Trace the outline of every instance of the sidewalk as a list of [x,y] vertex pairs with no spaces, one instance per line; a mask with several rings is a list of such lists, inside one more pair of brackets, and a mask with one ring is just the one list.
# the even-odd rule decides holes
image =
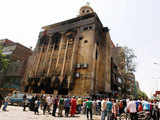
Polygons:
[[[43,115],[41,110],[40,109],[40,114],[38,115],[34,115],[34,112],[30,111],[29,112],[27,108],[27,111],[24,112],[22,107],[12,106],[8,106],[7,108],[8,112],[3,112],[5,111],[0,110],[0,120],[87,120],[86,115],[79,115],[79,114],[74,117],[67,117],[69,118],[63,117],[54,117],[48,114],[44,115]],[[93,119],[94,120],[100,120],[100,116],[95,116],[94,114]]]

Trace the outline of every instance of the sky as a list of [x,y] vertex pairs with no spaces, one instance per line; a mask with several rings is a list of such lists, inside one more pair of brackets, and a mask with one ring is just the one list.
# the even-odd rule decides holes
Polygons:
[[109,27],[110,31],[111,38],[114,43],[123,46],[127,46],[135,51],[136,57],[137,55],[136,61],[137,65],[135,74],[136,78],[140,85],[141,90],[145,92],[150,96],[156,90],[160,90],[160,54],[159,50],[160,40],[160,35],[159,31],[160,27],[160,13],[159,15],[160,7],[160,0],[0,0],[0,39],[7,38],[11,40],[22,44],[28,47],[35,47],[41,27],[47,25],[52,24],[66,20],[76,17],[79,13],[79,8],[87,3],[85,2],[90,2],[90,5],[98,15],[104,27]]

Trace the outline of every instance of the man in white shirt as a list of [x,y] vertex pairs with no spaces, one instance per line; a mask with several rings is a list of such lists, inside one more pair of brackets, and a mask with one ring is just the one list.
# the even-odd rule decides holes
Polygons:
[[131,120],[137,120],[137,116],[136,103],[134,100],[130,100],[127,105],[127,110],[128,110],[130,114]]
[[101,120],[105,120],[106,114],[106,98],[104,98],[101,103]]

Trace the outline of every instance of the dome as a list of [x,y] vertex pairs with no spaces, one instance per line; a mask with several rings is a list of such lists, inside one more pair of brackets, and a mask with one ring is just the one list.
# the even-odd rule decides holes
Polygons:
[[80,17],[81,16],[92,13],[94,12],[92,8],[88,5],[84,5],[86,6],[81,7],[79,13],[80,13]]

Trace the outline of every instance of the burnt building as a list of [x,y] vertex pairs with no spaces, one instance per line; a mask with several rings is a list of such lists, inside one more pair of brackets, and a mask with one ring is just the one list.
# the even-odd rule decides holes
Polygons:
[[110,77],[111,71],[110,66],[111,68],[110,43],[110,38],[109,29],[103,26],[99,18],[90,6],[86,5],[86,6],[81,7],[78,17],[68,20],[54,24],[42,27],[43,31],[39,33],[39,38],[35,49],[33,55],[30,59],[31,59],[28,65],[29,66],[25,77],[25,85],[26,83],[25,91],[27,92],[38,93],[42,92],[47,93],[75,95],[90,95],[111,93],[111,81]]
[[5,57],[9,60],[9,64],[6,70],[4,71],[0,71],[0,88],[2,91],[5,90],[10,90],[8,89],[17,90],[22,90],[23,86],[23,80],[25,72],[25,70],[27,63],[28,57],[32,55],[32,50],[18,43],[16,43],[12,41],[7,39],[2,39],[4,40],[0,40],[0,45],[2,48],[2,54],[5,55],[7,56]]

